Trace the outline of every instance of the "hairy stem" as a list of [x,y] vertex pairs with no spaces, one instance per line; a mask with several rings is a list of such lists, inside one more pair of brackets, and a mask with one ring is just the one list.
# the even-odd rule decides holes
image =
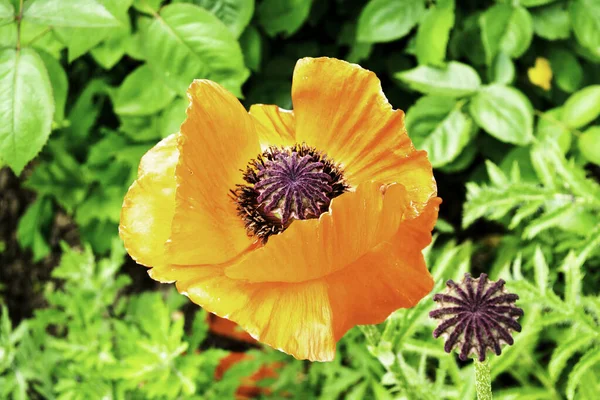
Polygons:
[[491,400],[492,398],[491,380],[490,369],[489,365],[487,361],[481,362],[474,360],[475,366],[476,391],[478,400]]

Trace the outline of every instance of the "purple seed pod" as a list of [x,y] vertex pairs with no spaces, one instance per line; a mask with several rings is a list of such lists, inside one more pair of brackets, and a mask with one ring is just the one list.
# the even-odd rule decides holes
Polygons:
[[435,294],[433,299],[438,305],[437,309],[430,312],[430,318],[439,319],[440,323],[433,333],[434,339],[443,336],[446,340],[444,350],[449,353],[454,349],[459,349],[459,358],[464,361],[471,356],[477,355],[480,362],[484,362],[487,349],[494,351],[496,355],[501,355],[501,347],[505,344],[512,345],[514,342],[511,331],[521,332],[521,326],[516,320],[523,315],[523,310],[514,305],[519,295],[508,293],[504,287],[505,282],[501,279],[496,282],[488,280],[487,274],[481,274],[478,279],[474,279],[467,272],[462,282],[456,283],[449,279],[446,284],[447,288],[444,294]]

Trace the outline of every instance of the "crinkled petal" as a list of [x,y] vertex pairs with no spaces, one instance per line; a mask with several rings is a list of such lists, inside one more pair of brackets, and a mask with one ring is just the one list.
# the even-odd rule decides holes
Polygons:
[[296,124],[296,138],[298,142],[304,142],[324,152],[335,161],[341,163],[350,184],[356,186],[363,182],[372,180],[387,183],[398,182],[405,186],[418,212],[437,191],[432,169],[425,152],[416,151],[406,132],[404,124],[404,113],[400,110],[394,110],[385,97],[379,80],[373,72],[364,69],[357,65],[330,58],[305,58],[299,60],[294,71],[292,94]]
[[322,214],[319,219],[299,220],[292,222],[291,226],[281,234],[270,237],[268,243],[263,247],[250,252],[238,262],[225,268],[226,275],[233,279],[241,279],[253,282],[300,282],[322,277],[338,270],[355,261],[377,245],[393,236],[409,206],[407,195],[402,185],[396,184],[387,187],[375,182],[365,182],[358,187],[355,192],[344,193],[332,201],[329,212]]
[[293,111],[282,109],[275,105],[264,105],[260,104],[251,106],[249,113],[257,122],[256,127],[260,143],[263,150],[271,146],[291,146],[296,143],[295,134],[295,120]]
[[331,312],[326,285],[322,280],[294,284],[254,283],[227,278],[220,267],[200,267],[195,270],[194,278],[177,281],[177,289],[205,309],[238,324],[258,340],[275,348],[290,354],[299,359],[308,359],[314,361],[327,361],[333,359],[335,352],[335,342],[333,338]]
[[422,251],[431,241],[431,231],[436,221],[440,198],[434,198],[428,204],[425,210],[418,218],[406,221],[401,224],[395,236],[390,240],[382,243],[346,268],[324,278],[327,284],[333,315],[334,336],[337,341],[351,328],[356,325],[377,324],[382,322],[396,309],[413,307],[432,290],[434,282],[426,267]]
[[175,171],[179,154],[177,147],[177,134],[172,134],[161,141],[144,155],[140,163],[137,180],[133,183],[125,197],[121,213],[119,231],[128,252],[135,261],[146,266],[161,267],[166,264],[164,245],[170,234],[170,229],[175,207]]
[[180,161],[176,169],[177,184],[175,213],[171,227],[171,236],[167,246],[169,262],[180,265],[220,263],[232,258],[250,246],[254,240],[247,235],[242,219],[237,215],[236,206],[230,195],[230,191],[243,182],[241,170],[245,169],[248,162],[260,153],[260,148],[254,122],[236,98],[218,84],[205,80],[195,80],[188,90],[190,105],[187,110],[187,118],[181,127],[179,141]]

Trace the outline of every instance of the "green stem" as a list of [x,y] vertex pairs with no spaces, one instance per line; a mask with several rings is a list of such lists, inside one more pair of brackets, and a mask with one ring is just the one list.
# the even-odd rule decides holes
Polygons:
[[491,378],[490,369],[489,365],[487,361],[481,362],[474,360],[475,366],[475,372],[477,399],[480,400],[492,400]]

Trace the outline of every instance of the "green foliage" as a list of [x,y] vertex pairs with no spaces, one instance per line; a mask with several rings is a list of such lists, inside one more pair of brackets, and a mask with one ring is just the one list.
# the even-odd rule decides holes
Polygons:
[[[0,0],[0,166],[11,168],[29,194],[11,236],[0,239],[0,256],[13,257],[13,237],[34,263],[63,257],[48,282],[31,282],[43,290],[46,305],[18,324],[11,321],[5,306],[0,317],[0,398],[96,399],[232,399],[241,382],[262,367],[275,368],[276,374],[260,382],[263,397],[339,399],[475,399],[474,368],[445,353],[441,341],[432,339],[431,294],[412,309],[395,311],[382,325],[352,329],[338,344],[339,355],[332,363],[303,363],[272,349],[254,347],[218,381],[213,374],[221,359],[231,353],[216,346],[205,322],[205,313],[174,292],[142,292],[121,266],[124,256],[117,230],[123,197],[136,175],[140,157],[160,139],[179,130],[188,102],[185,91],[193,79],[213,79],[249,104],[264,103],[291,109],[292,68],[299,57],[332,55],[375,71],[392,105],[406,111],[405,127],[417,148],[428,152],[443,200],[434,244],[424,251],[438,292],[446,279],[460,279],[466,271],[505,279],[525,310],[522,332],[515,335],[515,344],[490,361],[496,399],[596,399],[600,389],[599,299],[600,267],[600,4],[597,0],[456,1],[452,0],[366,0],[362,2],[289,0]],[[83,252],[56,245],[58,216],[76,224]],[[550,70],[535,67],[537,58],[547,59]]]

